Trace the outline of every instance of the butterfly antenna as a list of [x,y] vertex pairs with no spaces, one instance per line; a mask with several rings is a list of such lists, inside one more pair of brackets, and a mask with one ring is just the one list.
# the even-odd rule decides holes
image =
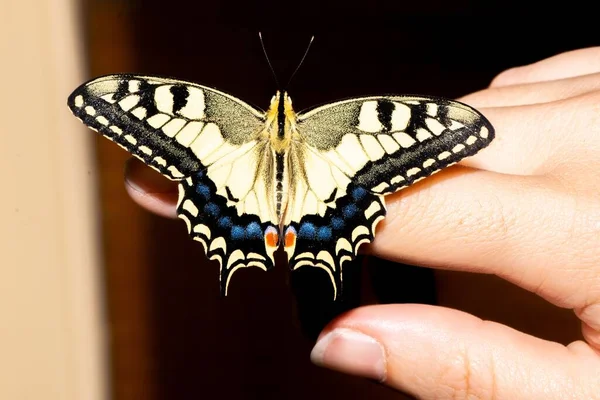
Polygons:
[[313,35],[310,40],[305,51],[303,56],[300,61],[298,65],[290,77],[288,81],[285,86],[285,88],[287,88],[298,71],[303,63],[310,49],[314,39],[314,35]]
[[261,46],[266,59],[273,75],[273,76],[278,88],[281,89],[281,86],[278,80],[275,72],[268,55],[265,47],[261,32],[258,33],[260,40]]

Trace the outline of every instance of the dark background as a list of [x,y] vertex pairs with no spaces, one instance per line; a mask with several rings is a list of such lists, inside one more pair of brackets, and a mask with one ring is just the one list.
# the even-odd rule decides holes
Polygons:
[[[264,109],[277,88],[260,46],[257,31],[262,31],[266,47],[279,80],[285,82],[298,63],[312,34],[316,36],[312,49],[289,89],[297,110],[348,97],[373,94],[423,94],[456,97],[484,87],[505,68],[534,62],[559,52],[599,44],[598,24],[590,7],[571,2],[556,10],[554,5],[512,1],[499,2],[449,1],[289,1],[251,2],[124,0],[87,0],[81,10],[90,77],[108,73],[131,72],[171,76],[218,88]],[[307,359],[318,327],[340,310],[323,301],[323,275],[307,272],[290,283],[288,271],[283,266],[267,273],[253,268],[236,273],[226,299],[218,296],[218,265],[205,259],[201,247],[188,238],[182,222],[153,216],[132,203],[125,193],[122,178],[126,153],[106,140],[97,139],[103,225],[106,293],[110,336],[112,392],[115,400],[212,398],[233,399],[398,399],[404,397],[372,382],[316,368]],[[556,317],[558,311],[531,295],[491,277],[475,277],[465,274],[441,273],[401,266],[371,258],[352,268],[355,281],[364,280],[360,299],[357,286],[343,308],[378,301],[419,301],[454,306],[552,340],[569,341],[578,336],[578,325],[569,313]],[[545,315],[561,320],[557,331],[555,323],[543,322]],[[298,306],[292,287],[302,299]],[[512,314],[515,305],[520,311],[519,317]]]

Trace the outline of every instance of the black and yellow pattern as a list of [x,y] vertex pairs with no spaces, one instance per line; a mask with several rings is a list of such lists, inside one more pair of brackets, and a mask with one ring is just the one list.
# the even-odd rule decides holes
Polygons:
[[71,111],[88,126],[98,131],[168,178],[179,181],[178,215],[185,221],[191,237],[202,244],[208,257],[217,260],[221,267],[221,288],[225,295],[233,272],[242,267],[254,266],[267,270],[274,266],[274,252],[281,246],[286,252],[292,269],[308,266],[322,268],[332,280],[336,297],[341,286],[343,262],[354,259],[361,244],[374,240],[376,224],[385,216],[384,195],[394,192],[478,152],[494,139],[494,130],[485,117],[469,106],[446,99],[412,96],[388,96],[357,98],[326,105],[297,115],[286,92],[277,92],[265,113],[225,93],[192,83],[150,76],[112,75],[94,79],[75,90],[68,100]]

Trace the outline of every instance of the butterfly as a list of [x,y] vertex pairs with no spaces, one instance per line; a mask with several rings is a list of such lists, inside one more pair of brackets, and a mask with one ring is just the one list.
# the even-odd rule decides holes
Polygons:
[[343,264],[354,259],[360,246],[374,240],[376,226],[386,215],[384,196],[404,188],[485,148],[494,139],[494,128],[483,115],[468,105],[447,99],[423,96],[377,96],[347,99],[296,114],[287,91],[279,91],[272,97],[268,111],[261,111],[226,93],[190,82],[154,76],[122,74],[99,77],[81,85],[68,98],[69,109],[88,127],[99,132],[169,179],[179,182],[177,211],[192,238],[202,245],[207,256],[219,262],[221,291],[225,296],[233,273],[241,267],[258,267],[267,271],[274,266],[274,252],[282,246],[292,271],[304,266],[321,268],[332,281],[335,300],[341,290]]

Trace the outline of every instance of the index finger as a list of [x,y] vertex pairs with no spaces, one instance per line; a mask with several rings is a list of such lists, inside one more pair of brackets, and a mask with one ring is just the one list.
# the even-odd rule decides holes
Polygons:
[[600,72],[600,47],[592,47],[565,52],[528,65],[509,69],[501,73],[494,79],[490,85],[492,87],[496,87],[529,83],[547,81],[585,75]]

